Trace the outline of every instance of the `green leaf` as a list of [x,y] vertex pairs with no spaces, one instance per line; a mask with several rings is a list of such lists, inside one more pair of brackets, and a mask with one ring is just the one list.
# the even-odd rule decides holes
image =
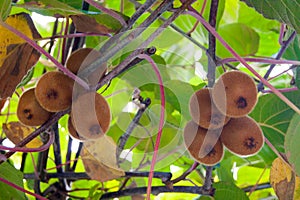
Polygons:
[[[254,109],[249,115],[258,122],[262,129],[265,136],[280,152],[284,152],[284,138],[289,125],[291,119],[295,112],[285,103],[274,94],[269,94],[260,97],[258,102]],[[298,106],[300,105],[300,91],[285,93],[285,96]]]
[[23,1],[26,3],[22,4],[19,4],[15,5],[27,9],[32,12],[36,12],[42,15],[53,16],[58,14],[64,16],[68,16],[74,14],[72,15],[79,14],[83,14],[82,12],[64,3],[57,0],[27,0]]
[[238,22],[241,23],[247,24],[249,26],[255,29],[255,30],[267,32],[268,31],[272,31],[279,32],[280,27],[280,23],[279,22],[275,20],[271,20],[266,18],[257,12],[252,8],[251,8],[244,3],[243,2],[239,2],[238,17]]
[[168,102],[176,108],[181,114],[184,118],[188,120],[192,118],[190,118],[189,109],[189,102],[190,98],[194,92],[194,90],[191,85],[188,84],[184,82],[176,80],[171,80],[165,83],[167,84],[163,85],[170,90],[166,91],[166,96],[167,102]]
[[[12,165],[7,162],[5,162],[0,165],[0,177],[9,181],[23,188],[23,174],[12,166]],[[2,182],[0,182],[1,194],[1,199],[16,199],[20,200],[24,199],[25,200],[26,198],[24,193]]]
[[[295,38],[292,42],[288,47],[285,52],[283,56],[285,59],[294,60],[300,60],[300,36],[298,33]],[[299,89],[300,87],[300,72],[299,65],[297,68],[293,70],[293,72],[295,80],[295,84]]]
[[119,21],[114,18],[108,14],[99,14],[95,15],[88,15],[96,19],[97,22],[102,25],[106,26],[106,27],[115,31],[119,30],[122,26]]
[[[242,56],[253,55],[258,51],[259,45],[259,36],[257,32],[255,30],[248,26],[244,24],[238,23],[231,23],[233,24],[229,24],[219,27],[218,31],[220,35],[238,54]],[[232,57],[232,56],[228,50],[218,41],[217,41],[216,45],[217,51],[217,55],[224,58],[225,57]]]
[[288,160],[294,169],[297,175],[299,176],[300,174],[300,156],[299,158],[300,150],[299,146],[300,142],[299,132],[300,130],[300,115],[296,113],[292,118],[289,126],[287,132],[285,139],[284,145],[285,147],[285,152],[287,156]]
[[300,31],[300,21],[298,16],[299,10],[300,0],[241,0],[245,2],[246,2],[247,5],[254,8],[257,12],[261,13],[264,17],[271,19],[275,19],[290,26],[298,32]]
[[2,0],[0,3],[0,21],[5,21],[5,20],[8,16],[11,10],[11,0]]
[[295,85],[299,90],[300,88],[300,70],[299,66],[294,70],[293,71],[294,75]]
[[16,88],[19,88],[24,86],[32,79],[34,72],[34,68],[31,68],[28,72],[23,78],[21,82],[18,84]]
[[[136,87],[140,87],[147,84],[158,84],[158,78],[151,65],[147,62],[141,62],[141,63],[132,68],[131,68],[125,72],[122,76],[122,80],[126,80],[132,85]],[[155,55],[151,57],[154,60],[158,67],[161,75],[164,82],[170,80],[170,78],[168,74],[167,69],[164,62],[163,58],[159,56]]]
[[217,182],[219,183],[214,183],[213,186],[216,190],[215,191],[215,196],[214,194],[215,200],[223,200],[227,199],[234,200],[247,200],[249,199],[245,192],[232,183],[228,182]]
[[291,42],[283,55],[283,56],[285,59],[294,60],[299,60],[300,58],[300,35],[298,34],[297,34],[294,40]]
[[257,12],[252,8],[248,7],[245,3],[241,2],[239,2],[238,17],[238,23],[242,23],[252,28],[258,33],[260,38],[259,43],[259,47],[258,51],[255,55],[267,56],[271,56],[275,54],[276,54],[280,47],[280,45],[278,42],[279,32],[280,28],[280,24],[278,21],[265,18],[260,14]]

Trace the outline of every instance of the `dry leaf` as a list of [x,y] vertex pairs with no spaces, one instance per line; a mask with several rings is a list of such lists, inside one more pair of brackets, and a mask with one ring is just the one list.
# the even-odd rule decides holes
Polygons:
[[[31,19],[29,14],[23,13],[19,13],[21,14],[12,15],[7,18],[5,22],[9,25],[13,27],[27,36],[31,39],[36,39],[41,38],[40,34],[39,34],[34,25],[32,19]],[[0,66],[1,66],[4,60],[7,55],[7,49],[10,45],[15,44],[20,44],[25,42],[23,39],[14,34],[10,31],[0,25],[0,36],[1,34],[0,41]]]
[[96,140],[88,141],[84,143],[84,147],[81,153],[81,156],[86,172],[91,179],[97,180],[102,182],[114,179],[125,175],[124,171],[117,166],[116,157],[116,145],[112,139],[108,136],[104,135],[104,136]]
[[[30,134],[34,131],[34,128],[26,126],[18,122],[10,122],[7,124],[3,123],[3,130],[6,135],[6,137],[16,145],[19,143]],[[35,148],[39,147],[43,144],[40,138],[36,138],[34,139],[25,146],[28,148]]]
[[[17,36],[0,25],[0,36],[1,34],[0,43],[0,99],[6,98],[11,96],[15,90],[17,86],[22,80],[23,78],[36,63],[40,56],[39,52],[34,49],[22,39]],[[6,23],[18,30],[32,39],[40,38],[39,34],[35,28],[33,23],[29,15],[25,13],[20,13],[20,14],[9,16],[6,21]]]
[[34,65],[35,65],[38,60],[40,56],[39,52],[32,48],[29,44],[25,43],[19,45],[11,52],[9,54],[4,61],[0,69],[0,99],[10,97],[13,93],[18,84],[22,81],[23,77],[27,74],[32,67]]
[[77,31],[87,33],[92,33],[107,34],[112,32],[114,31],[110,29],[105,26],[98,23],[95,18],[85,15],[72,15],[70,16],[75,26]]
[[[275,192],[279,199],[280,200],[292,200],[294,199],[295,183],[296,177],[290,166],[280,158],[277,158],[273,161],[270,173],[270,182]],[[299,184],[299,177],[297,177],[298,181],[298,186]]]
[[0,99],[0,114],[5,104],[7,99]]
[[294,199],[300,199],[300,177],[298,176],[296,176],[295,185],[294,195]]

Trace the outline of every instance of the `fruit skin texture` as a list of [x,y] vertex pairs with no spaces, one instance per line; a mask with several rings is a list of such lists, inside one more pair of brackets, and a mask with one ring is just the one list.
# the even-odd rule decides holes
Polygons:
[[193,121],[203,128],[208,129],[216,129],[220,128],[226,124],[229,120],[230,118],[222,114],[216,107],[213,102],[211,98],[211,93],[212,89],[208,88],[204,88],[204,89],[199,90],[192,95],[190,99],[189,106],[190,115],[191,115]]
[[35,90],[36,89],[32,88],[23,93],[20,98],[19,101],[17,109],[17,116],[20,122],[28,126],[39,126],[46,122],[50,117],[51,113],[42,108],[38,102],[35,96]]
[[80,141],[84,141],[85,139],[77,133],[76,128],[75,130],[73,123],[72,125],[72,121],[71,116],[69,116],[68,121],[68,129],[70,137],[72,137],[72,138]]
[[106,62],[100,66],[93,72],[89,75],[82,77],[81,76],[80,72],[96,60],[101,56],[100,52],[91,48],[80,48],[72,53],[69,57],[66,62],[66,67],[73,73],[78,75],[89,83],[92,84],[96,84],[103,77],[106,72],[107,66]]
[[186,148],[187,148],[190,155],[198,162],[208,166],[212,166],[220,162],[222,159],[224,155],[224,151],[223,144],[220,142],[219,137],[221,131],[220,129],[210,130],[204,129],[199,126],[194,122],[193,121],[189,121],[185,126],[183,135]]
[[220,137],[221,141],[228,150],[238,155],[243,156],[250,156],[255,154],[260,151],[264,144],[264,136],[262,131],[259,125],[251,118],[246,116],[239,118],[232,118],[229,122],[223,129]]
[[72,123],[77,131],[79,135],[86,139],[96,139],[103,136],[109,129],[111,117],[109,105],[105,99],[102,95],[94,92],[90,92],[84,94],[80,96],[73,102],[71,111]]
[[212,93],[212,97],[214,102],[216,106],[221,112],[227,116],[231,117],[235,117],[235,118],[244,116],[250,113],[255,106],[257,102],[257,89],[255,84],[252,78],[247,74],[243,72],[237,71],[231,71],[223,74],[216,83],[213,88]]
[[57,71],[52,71],[44,74],[37,83],[35,93],[37,99],[40,105],[46,110],[50,112],[57,112],[62,111],[67,109],[71,106],[72,100],[72,93],[74,82],[73,80],[61,72]]

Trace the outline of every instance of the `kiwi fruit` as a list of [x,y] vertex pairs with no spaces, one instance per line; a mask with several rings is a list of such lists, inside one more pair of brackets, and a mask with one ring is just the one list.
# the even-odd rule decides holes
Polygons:
[[36,87],[35,92],[36,97],[40,105],[46,110],[50,112],[57,112],[62,111],[67,109],[71,106],[72,100],[72,93],[74,82],[73,80],[61,72],[57,71],[52,71],[46,73],[41,77],[37,83]]
[[18,103],[17,110],[17,116],[20,122],[28,126],[39,126],[46,122],[50,117],[51,113],[46,110],[42,107],[41,107],[36,98],[35,94],[35,90],[36,89],[32,88],[23,93],[20,98]]
[[260,151],[264,144],[264,136],[262,131],[259,125],[253,119],[248,116],[237,118],[232,118],[229,122],[223,129],[220,137],[221,141],[228,150],[238,155],[243,156],[250,156],[255,154]]
[[235,118],[244,116],[251,112],[257,102],[257,89],[253,79],[247,74],[243,72],[237,71],[231,71],[223,74],[216,83],[213,88],[212,93],[212,98],[216,106],[224,115]]
[[[66,62],[66,66],[69,70],[75,74],[79,74],[80,77],[80,72],[92,63],[101,56],[100,52],[91,48],[80,48],[72,53],[68,58]],[[103,77],[106,72],[107,65],[105,63],[100,66],[92,73],[86,77],[84,78],[91,84],[96,84]]]
[[198,162],[208,166],[212,166],[220,162],[222,159],[224,155],[224,150],[223,145],[219,139],[219,137],[221,130],[219,129],[209,130],[202,128],[196,123],[194,121],[190,121],[185,125],[183,136],[185,145],[190,155]]
[[191,115],[193,121],[203,128],[208,129],[216,129],[220,128],[226,124],[229,120],[230,118],[222,114],[216,107],[213,102],[211,98],[211,93],[212,89],[210,88],[205,88],[195,92],[191,97],[190,99],[189,106],[190,115]]
[[104,135],[108,131],[110,124],[111,117],[109,105],[105,99],[102,95],[94,92],[89,92],[79,96],[72,104],[72,108],[71,113],[72,123],[77,132],[84,138],[89,139],[95,139],[100,137]]
[[71,115],[69,115],[68,120],[68,128],[69,134],[72,138],[80,141],[84,141],[85,139],[81,136],[80,136],[74,127],[73,123],[72,122]]

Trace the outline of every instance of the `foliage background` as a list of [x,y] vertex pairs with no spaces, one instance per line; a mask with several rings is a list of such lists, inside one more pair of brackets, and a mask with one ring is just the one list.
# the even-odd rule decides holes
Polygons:
[[[171,172],[174,178],[178,177],[184,172],[189,169],[194,162],[185,150],[182,144],[181,134],[185,124],[190,118],[188,111],[188,104],[189,98],[194,91],[204,87],[207,83],[206,77],[208,62],[205,50],[198,47],[198,43],[208,49],[208,32],[200,23],[191,34],[191,38],[197,42],[187,39],[185,33],[191,30],[196,22],[194,18],[188,15],[181,15],[172,23],[185,34],[180,33],[169,27],[150,44],[158,50],[153,58],[158,65],[163,78],[166,89],[166,122],[163,130],[160,148],[162,155],[156,165],[156,171]],[[281,23],[285,23],[289,26],[284,38],[289,38],[293,30],[299,31],[299,21],[295,9],[300,2],[294,1],[274,1],[269,5],[267,0],[257,1],[219,0],[216,30],[234,50],[244,57],[261,58],[275,58],[281,47],[279,43]],[[116,142],[126,129],[134,116],[136,109],[123,109],[130,104],[132,91],[138,86],[141,91],[141,96],[151,98],[152,103],[143,116],[138,127],[134,130],[125,147],[128,150],[132,145],[137,145],[131,152],[132,159],[126,162],[121,166],[125,171],[138,169],[142,171],[149,170],[153,148],[150,144],[155,140],[159,115],[160,95],[158,90],[157,79],[149,64],[144,61],[120,76],[112,80],[107,89],[101,88],[110,105],[113,117],[111,127],[108,133]],[[216,190],[215,199],[251,199],[266,199],[275,196],[274,190],[270,188],[246,193],[247,187],[251,188],[260,184],[269,185],[270,169],[273,161],[277,156],[269,146],[265,145],[257,155],[245,158],[226,152],[223,161],[214,167],[213,174]],[[278,152],[283,154],[289,152],[295,155],[300,152],[295,145],[289,145],[291,140],[298,138],[295,134],[295,128],[290,130],[292,136],[288,137],[289,141],[285,140],[289,127],[299,123],[298,117],[291,123],[291,119],[299,115],[275,95],[263,91],[259,95],[258,103],[250,115],[259,123],[266,137]],[[57,13],[64,14],[69,12],[68,6],[77,11],[81,10],[82,0],[76,0],[70,1],[66,0],[52,1],[52,9],[42,7],[36,8],[23,3],[29,2],[22,0],[12,6],[9,15],[21,12],[30,13],[39,32],[43,38],[51,37],[55,19],[53,15]],[[124,181],[124,177],[102,183],[92,180],[78,180],[73,182],[68,194],[75,197],[88,197],[96,199],[105,192],[117,191]],[[15,93],[2,109],[0,118],[1,124],[17,120],[15,113],[19,97],[22,91],[35,85],[36,81],[45,71],[55,69],[45,62],[46,57],[42,56],[39,62],[34,66],[31,80],[17,89]],[[284,72],[290,65],[277,65],[272,73],[270,83],[278,89],[299,87],[298,68]],[[123,1],[105,1],[100,5],[118,11],[129,17],[133,15],[136,9],[133,2],[142,4],[146,1]],[[67,125],[67,116],[63,116],[58,122],[62,162],[67,162],[66,155],[70,148]],[[15,168],[11,169],[11,165],[0,165],[0,176],[15,183],[20,182],[21,175],[15,178],[8,178],[3,171],[23,174],[19,171],[22,161],[22,153],[16,153],[8,160]],[[175,185],[187,186],[202,185],[205,177],[205,166],[199,165],[188,177]],[[297,34],[282,57],[291,60],[299,60],[299,38]],[[136,44],[133,42],[108,61],[111,68],[119,64],[128,53],[136,48]],[[198,194],[191,194],[179,195],[175,193],[161,193],[155,198],[164,199],[201,199]],[[87,36],[85,42],[86,47],[98,48],[108,37]],[[28,155],[24,165],[23,173],[34,173],[34,163],[38,163],[38,153],[32,153],[33,163]],[[211,1],[198,0],[192,5],[195,10],[200,11],[206,1],[206,6],[202,16],[208,20]],[[248,62],[262,77],[266,73],[270,66],[267,62]],[[148,178],[130,178],[125,187],[138,187],[147,186]],[[157,19],[142,35],[138,40],[142,41],[162,24],[162,20]],[[229,51],[217,41],[216,54],[221,59],[232,57]],[[55,157],[52,146],[49,152],[47,166],[48,172],[56,172],[56,165],[53,161]],[[51,55],[61,61],[61,39],[56,39]],[[299,91],[283,93],[291,101],[299,107]],[[121,27],[117,22],[111,23],[110,18],[99,18],[99,22],[115,30]],[[9,190],[8,197],[20,199],[10,186],[3,184],[0,187]],[[59,180],[54,178],[47,183],[40,182],[41,192]],[[24,180],[24,187],[29,190],[34,190],[34,180]],[[148,17],[150,13],[144,13],[133,26],[133,30]],[[235,62],[234,67],[253,76],[251,72],[239,63]],[[64,19],[59,19],[57,32],[62,34],[65,23]],[[83,164],[80,159],[74,172],[84,172]],[[218,66],[216,79],[222,74],[227,66]],[[72,142],[72,156],[74,157],[78,148],[78,143]],[[47,48],[49,44],[47,39],[39,42],[40,46]],[[161,180],[153,179],[153,186],[162,185]],[[152,138],[139,139],[147,133],[153,134]],[[88,14],[95,12],[100,13],[97,9],[91,6]],[[172,14],[166,11],[161,17],[167,18]],[[299,173],[299,165],[293,160],[294,167]],[[174,1],[174,8],[182,4],[178,1]],[[295,80],[295,86],[290,84],[293,76]],[[157,1],[153,7],[157,7],[162,1]],[[4,140],[3,145],[9,145],[9,141]],[[47,5],[47,1],[40,1]],[[3,140],[6,135],[2,134]]]

